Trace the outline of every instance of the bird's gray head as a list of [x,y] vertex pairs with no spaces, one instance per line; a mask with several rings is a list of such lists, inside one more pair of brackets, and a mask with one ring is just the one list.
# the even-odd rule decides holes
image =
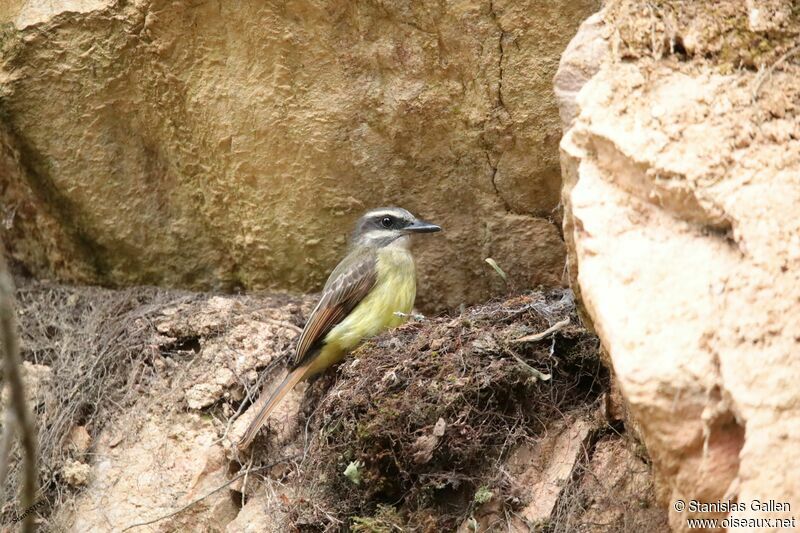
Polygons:
[[441,231],[439,226],[417,218],[408,211],[398,207],[388,207],[370,210],[359,219],[352,236],[352,244],[357,245],[380,247],[387,246],[402,238],[415,233],[427,233]]

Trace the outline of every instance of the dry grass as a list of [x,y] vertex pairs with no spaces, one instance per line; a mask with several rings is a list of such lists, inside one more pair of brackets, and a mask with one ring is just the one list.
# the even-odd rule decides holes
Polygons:
[[[146,384],[152,370],[147,360],[153,331],[148,321],[165,305],[192,299],[192,295],[147,288],[115,291],[84,287],[74,288],[23,282],[17,291],[22,357],[26,361],[51,367],[52,377],[44,395],[34,407],[39,428],[38,442],[41,492],[38,499],[47,501],[48,506],[39,508],[40,513],[61,504],[71,491],[59,476],[60,467],[71,453],[66,444],[67,435],[74,426],[85,426],[92,436],[96,436],[115,412],[132,403],[139,386]],[[18,460],[10,473],[13,495],[18,479]],[[3,506],[4,514],[13,511],[9,506]],[[19,456],[16,449],[11,456]]]
[[[179,360],[181,355],[194,356],[201,336],[214,336],[214,331],[193,331],[170,338],[157,331],[155,319],[164,320],[164,310],[184,305],[190,314],[204,305],[211,295],[144,287],[116,291],[92,287],[74,287],[18,280],[17,301],[22,358],[27,362],[49,366],[51,377],[37,399],[37,405],[32,406],[39,430],[38,439],[40,493],[36,500],[45,503],[36,508],[40,516],[46,516],[76,492],[61,477],[61,466],[76,453],[66,445],[69,432],[77,426],[85,426],[94,442],[107,424],[142,396],[149,393],[157,374],[152,361],[165,357]],[[16,447],[12,452],[12,462],[7,493],[13,499],[19,484],[20,450]],[[265,304],[259,297],[238,296],[239,310],[242,317]],[[4,522],[10,521],[19,509],[10,498],[2,507]]]
[[642,446],[616,428],[609,427],[594,434],[584,457],[574,468],[570,482],[564,487],[546,530],[552,533],[587,532],[614,532],[667,531],[669,527],[665,510],[658,506],[654,482],[649,461]]

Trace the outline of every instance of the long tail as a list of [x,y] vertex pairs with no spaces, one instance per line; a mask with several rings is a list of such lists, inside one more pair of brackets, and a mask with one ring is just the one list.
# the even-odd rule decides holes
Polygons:
[[272,411],[280,402],[303,378],[307,369],[307,365],[303,365],[290,372],[272,393],[268,400],[260,410],[248,427],[237,446],[241,450],[245,450],[249,446],[264,424]]

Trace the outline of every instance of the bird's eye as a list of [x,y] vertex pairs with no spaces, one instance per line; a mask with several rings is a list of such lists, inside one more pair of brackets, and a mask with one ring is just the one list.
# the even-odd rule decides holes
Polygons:
[[390,228],[392,225],[392,221],[391,217],[384,217],[381,221],[382,226],[385,228]]

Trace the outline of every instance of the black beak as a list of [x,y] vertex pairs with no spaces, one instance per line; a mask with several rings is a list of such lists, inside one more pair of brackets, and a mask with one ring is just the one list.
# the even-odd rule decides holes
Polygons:
[[412,223],[404,228],[406,232],[415,233],[429,233],[441,231],[441,227],[437,225],[421,220],[417,219]]

